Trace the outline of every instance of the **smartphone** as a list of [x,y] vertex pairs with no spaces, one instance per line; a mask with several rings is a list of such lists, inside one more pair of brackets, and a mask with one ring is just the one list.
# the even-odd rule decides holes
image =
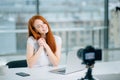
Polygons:
[[23,72],[19,72],[15,74],[21,76],[23,77],[30,76],[30,74]]

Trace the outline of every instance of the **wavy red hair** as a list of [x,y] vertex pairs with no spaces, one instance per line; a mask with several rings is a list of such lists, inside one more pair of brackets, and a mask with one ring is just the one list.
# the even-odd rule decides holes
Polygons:
[[47,23],[48,29],[48,33],[46,35],[46,42],[49,46],[53,52],[54,54],[56,51],[56,46],[55,39],[52,32],[48,22],[47,21],[43,16],[39,15],[37,15],[33,16],[33,17],[29,19],[28,24],[28,37],[33,36],[37,41],[40,37],[41,39],[41,34],[36,31],[33,25],[35,20],[38,19],[42,20],[46,25]]

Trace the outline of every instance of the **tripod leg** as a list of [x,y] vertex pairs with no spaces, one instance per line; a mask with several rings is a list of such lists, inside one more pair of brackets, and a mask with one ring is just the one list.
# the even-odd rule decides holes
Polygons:
[[89,67],[85,77],[83,78],[86,80],[95,80],[92,75],[92,69]]

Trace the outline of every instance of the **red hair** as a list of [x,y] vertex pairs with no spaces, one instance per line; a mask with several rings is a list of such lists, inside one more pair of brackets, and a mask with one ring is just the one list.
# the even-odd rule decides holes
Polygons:
[[28,37],[33,36],[37,41],[40,37],[41,39],[41,34],[36,31],[33,25],[35,20],[38,19],[42,20],[46,25],[47,23],[48,29],[48,33],[46,35],[46,42],[49,46],[53,52],[54,54],[56,51],[56,45],[54,37],[50,27],[49,24],[45,18],[39,15],[37,15],[33,16],[33,17],[29,19],[28,24]]

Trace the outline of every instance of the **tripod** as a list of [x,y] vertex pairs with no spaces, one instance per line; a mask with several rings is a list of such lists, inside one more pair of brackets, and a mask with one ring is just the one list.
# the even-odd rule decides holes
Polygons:
[[78,79],[79,80],[95,80],[92,75],[92,71],[93,65],[91,66],[87,65],[87,67],[88,69],[86,74],[84,78]]

